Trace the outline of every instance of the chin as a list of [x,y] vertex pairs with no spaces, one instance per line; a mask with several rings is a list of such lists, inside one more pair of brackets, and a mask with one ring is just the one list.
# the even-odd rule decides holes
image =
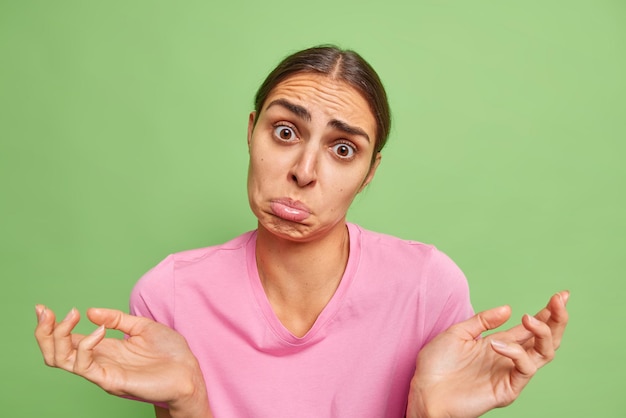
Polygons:
[[259,219],[259,225],[274,235],[281,238],[296,242],[301,242],[310,240],[310,236],[312,232],[311,226],[283,219],[270,214],[268,219],[264,222]]

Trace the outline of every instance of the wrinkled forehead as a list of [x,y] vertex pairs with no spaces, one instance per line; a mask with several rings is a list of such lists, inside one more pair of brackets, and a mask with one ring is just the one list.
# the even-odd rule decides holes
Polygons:
[[312,114],[323,114],[329,117],[339,117],[354,124],[364,125],[363,129],[368,130],[374,138],[376,131],[376,122],[371,107],[360,91],[345,81],[325,75],[313,73],[299,73],[290,76],[278,83],[269,93],[262,107],[262,113],[278,101],[285,100],[305,108]]

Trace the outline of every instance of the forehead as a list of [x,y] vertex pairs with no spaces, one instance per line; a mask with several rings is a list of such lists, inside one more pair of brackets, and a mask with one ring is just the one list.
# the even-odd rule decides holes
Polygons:
[[277,84],[270,92],[263,106],[264,111],[274,101],[278,99],[284,99],[306,108],[314,117],[323,118],[339,118],[348,123],[359,125],[373,137],[376,130],[376,124],[374,116],[368,103],[359,91],[346,82],[323,75],[312,73],[300,73],[291,76]]

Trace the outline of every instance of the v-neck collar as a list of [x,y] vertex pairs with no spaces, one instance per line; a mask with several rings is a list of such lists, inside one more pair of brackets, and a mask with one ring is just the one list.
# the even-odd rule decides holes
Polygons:
[[281,341],[289,345],[303,345],[315,340],[320,330],[324,329],[326,325],[338,312],[354,278],[359,262],[361,250],[360,229],[355,225],[347,222],[350,243],[348,261],[339,285],[331,298],[320,314],[311,328],[304,336],[298,337],[291,333],[281,322],[273,310],[262,285],[257,267],[255,254],[256,250],[256,230],[252,235],[247,243],[246,254],[248,275],[254,296],[268,326]]

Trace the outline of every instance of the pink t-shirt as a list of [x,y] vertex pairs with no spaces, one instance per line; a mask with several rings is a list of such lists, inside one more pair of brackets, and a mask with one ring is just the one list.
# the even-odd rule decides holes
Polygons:
[[299,339],[284,328],[274,313],[261,285],[255,261],[256,231],[248,232],[222,245],[177,253],[168,257],[144,276],[133,289],[130,304],[131,312],[164,323],[184,335],[198,360],[205,378],[212,411],[216,418],[235,417],[403,417],[417,354],[424,344],[451,325],[473,315],[466,279],[457,266],[445,255],[432,246],[367,231],[354,224],[348,224],[350,239],[349,259],[339,287],[308,333]]

